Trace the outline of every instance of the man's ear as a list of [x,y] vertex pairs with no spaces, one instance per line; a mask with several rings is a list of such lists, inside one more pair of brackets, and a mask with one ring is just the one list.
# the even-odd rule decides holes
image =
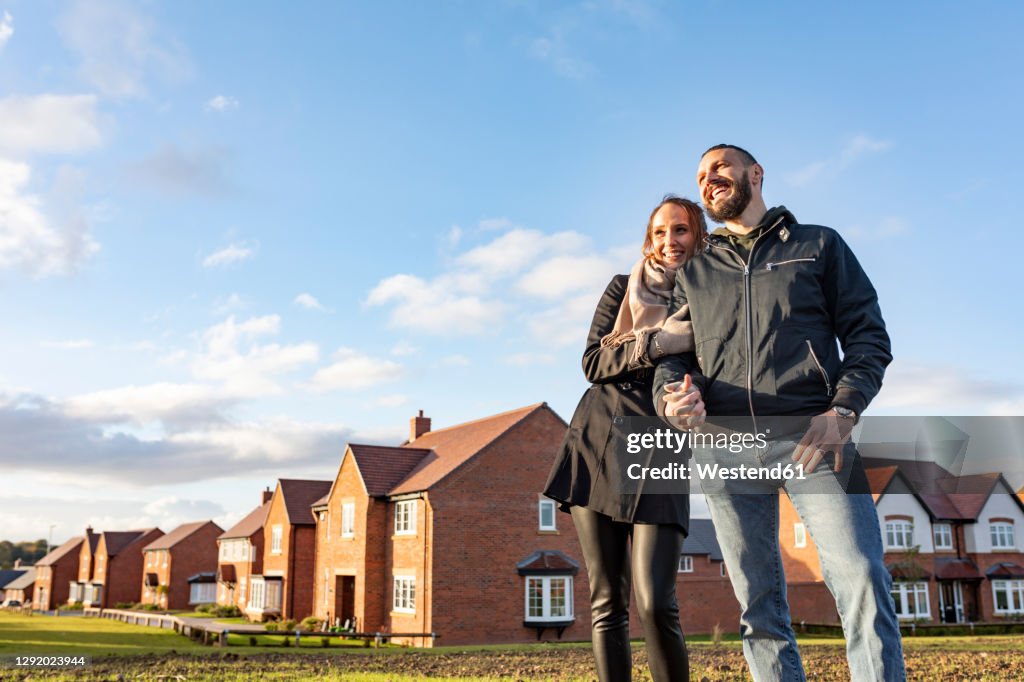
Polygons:
[[758,163],[754,163],[751,168],[750,174],[754,185],[759,188],[762,187],[764,172],[763,167]]

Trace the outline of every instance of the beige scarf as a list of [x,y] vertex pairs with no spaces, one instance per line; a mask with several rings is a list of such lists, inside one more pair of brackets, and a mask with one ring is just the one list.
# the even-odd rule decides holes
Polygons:
[[636,345],[633,354],[633,361],[639,361],[645,355],[650,334],[661,328],[667,316],[675,281],[676,269],[668,268],[651,258],[643,257],[635,264],[630,273],[626,291],[618,312],[612,331],[601,340],[601,347],[616,347],[635,339]]

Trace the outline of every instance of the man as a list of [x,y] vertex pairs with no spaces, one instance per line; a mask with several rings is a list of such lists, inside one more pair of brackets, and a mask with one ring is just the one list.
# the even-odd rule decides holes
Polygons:
[[[799,224],[786,207],[767,208],[762,196],[764,170],[747,151],[732,145],[716,145],[702,155],[696,179],[709,217],[726,225],[709,236],[707,249],[678,271],[672,310],[688,304],[695,338],[695,353],[667,357],[658,364],[654,384],[655,405],[669,418],[681,417],[691,426],[701,422],[704,416],[741,416],[761,430],[773,431],[769,445],[750,459],[751,466],[782,462],[802,468],[833,492],[807,491],[791,481],[756,482],[743,493],[711,493],[706,496],[740,609],[744,654],[755,680],[805,680],[790,618],[778,539],[779,487],[785,488],[817,546],[826,583],[834,596],[847,639],[847,655],[853,680],[904,680],[902,649],[875,509],[856,451],[846,443],[854,423],[879,390],[884,371],[891,360],[890,345],[872,285],[850,249],[832,228]],[[695,451],[695,458],[736,464],[736,457],[724,450]],[[826,478],[846,467],[852,493]],[[800,431],[779,427],[799,417]]]

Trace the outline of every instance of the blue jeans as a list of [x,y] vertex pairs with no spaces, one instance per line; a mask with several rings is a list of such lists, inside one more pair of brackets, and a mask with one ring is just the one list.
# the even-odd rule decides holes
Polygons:
[[[905,675],[900,634],[891,593],[891,578],[885,566],[879,523],[871,495],[846,493],[837,481],[833,492],[826,492],[832,472],[823,465],[808,475],[814,482],[787,481],[782,484],[816,545],[825,582],[834,597],[847,642],[847,656],[853,681],[904,681]],[[790,618],[785,579],[779,545],[779,482],[764,481],[763,492],[736,493],[707,493],[707,500],[733,588],[742,610],[740,624],[745,656],[755,681],[804,681],[805,677]],[[769,466],[776,462],[791,463],[794,442],[781,441],[738,455],[718,450],[693,450],[696,461]],[[854,464],[848,460],[843,469]]]

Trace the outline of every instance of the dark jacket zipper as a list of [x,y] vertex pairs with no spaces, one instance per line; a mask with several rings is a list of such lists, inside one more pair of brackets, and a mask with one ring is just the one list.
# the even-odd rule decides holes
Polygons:
[[810,339],[806,339],[806,343],[810,353],[810,355],[821,375],[825,384],[828,398],[832,398],[832,386],[827,374],[818,359],[815,353]]
[[765,269],[771,271],[772,269],[781,265],[794,263],[801,262],[813,262],[817,259],[814,257],[810,257],[808,258],[801,258],[793,259],[777,262],[771,262],[767,263]]

